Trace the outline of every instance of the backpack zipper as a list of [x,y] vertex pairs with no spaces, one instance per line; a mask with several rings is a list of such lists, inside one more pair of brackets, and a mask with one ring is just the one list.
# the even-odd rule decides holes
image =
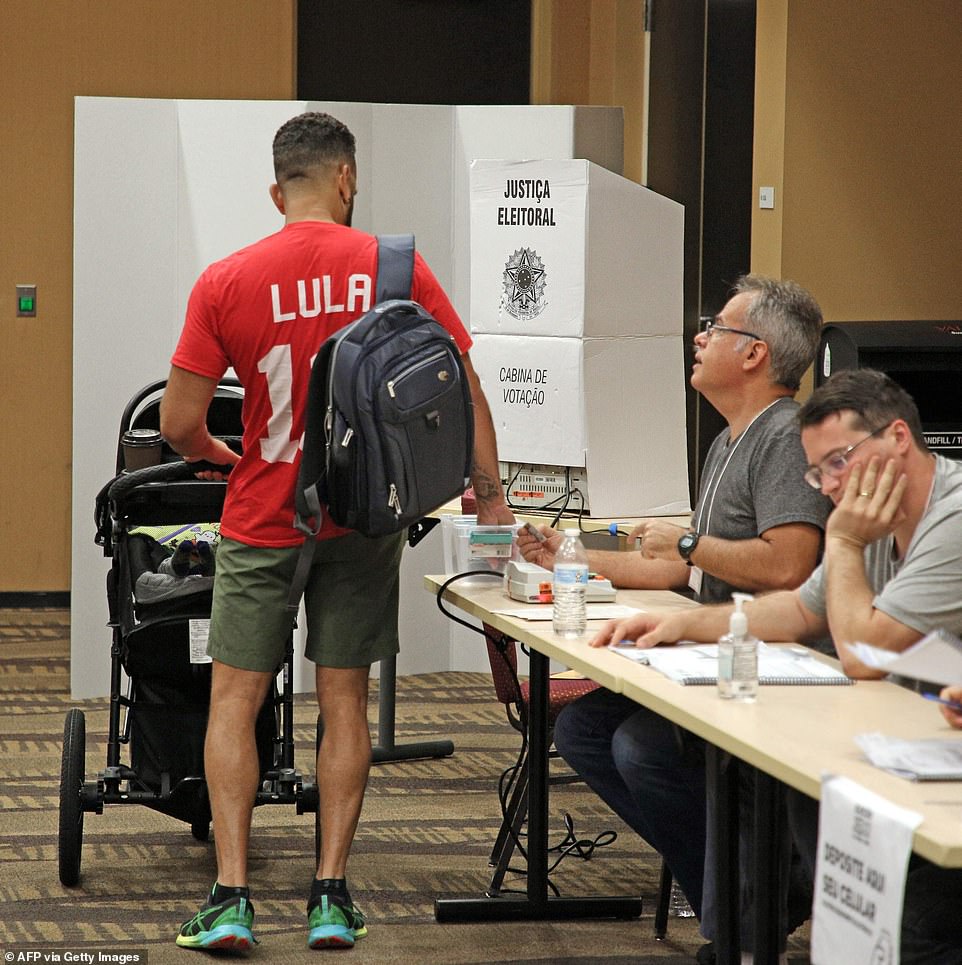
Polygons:
[[[328,380],[327,404],[324,421],[325,435],[325,472],[330,473],[330,456],[333,431],[333,415],[334,409],[333,390],[333,379]],[[344,337],[337,339],[332,349],[330,361],[328,367],[328,372],[333,372],[338,352]]]
[[401,382],[412,372],[431,362],[444,358],[448,354],[447,351],[442,350],[409,366],[393,379],[387,381],[386,386],[389,395],[392,399],[396,399],[395,385]]
[[393,508],[397,516],[401,517],[402,509],[395,484],[391,482],[388,500],[388,507]]

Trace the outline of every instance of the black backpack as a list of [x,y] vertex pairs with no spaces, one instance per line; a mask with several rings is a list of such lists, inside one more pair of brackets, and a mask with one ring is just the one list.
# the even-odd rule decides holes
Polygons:
[[409,300],[414,264],[413,235],[379,236],[376,303],[370,311],[327,338],[315,360],[310,378],[302,459],[297,485],[295,525],[312,540],[320,528],[324,503],[335,523],[373,537],[399,532],[462,492],[469,485],[473,451],[473,403],[463,363],[454,338],[421,305]]

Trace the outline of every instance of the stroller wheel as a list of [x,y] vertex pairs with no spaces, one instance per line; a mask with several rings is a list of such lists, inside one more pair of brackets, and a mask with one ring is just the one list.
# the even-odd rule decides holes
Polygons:
[[194,839],[201,842],[205,842],[209,839],[210,833],[210,821],[205,819],[199,819],[191,822],[191,833]]
[[60,790],[59,832],[58,851],[60,881],[67,887],[75,886],[79,881],[80,873],[83,821],[82,793],[84,781],[85,753],[85,718],[83,712],[72,708],[67,714],[64,730]]

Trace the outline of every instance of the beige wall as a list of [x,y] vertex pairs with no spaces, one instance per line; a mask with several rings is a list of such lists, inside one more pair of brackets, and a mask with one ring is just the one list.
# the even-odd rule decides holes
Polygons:
[[[0,592],[64,591],[70,584],[70,527],[71,407],[72,378],[84,378],[83,372],[72,373],[72,308],[73,98],[77,95],[198,98],[293,98],[295,78],[295,0],[266,0],[244,4],[231,0],[42,0],[4,0],[0,7],[3,54],[0,60],[0,348],[0,564]],[[38,318],[16,319],[14,285],[20,283],[38,284]],[[158,372],[166,370],[165,360],[158,360]],[[90,493],[91,521],[95,493]]]
[[962,124],[959,120],[959,78],[962,73],[962,6],[953,0],[874,0],[759,0],[754,185],[776,185],[776,211],[753,211],[753,269],[784,274],[811,288],[829,319],[962,318],[962,199],[956,189],[962,169]]
[[532,0],[532,77],[531,100],[532,104],[565,104],[624,107],[624,137],[625,145],[624,176],[641,183],[642,178],[645,72],[645,36],[643,26],[643,3],[639,0]]

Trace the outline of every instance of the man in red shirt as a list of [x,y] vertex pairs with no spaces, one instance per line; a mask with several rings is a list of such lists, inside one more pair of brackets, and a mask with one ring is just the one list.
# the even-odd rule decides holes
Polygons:
[[[272,144],[276,180],[269,192],[286,225],[278,232],[208,267],[194,285],[161,407],[161,430],[168,443],[188,460],[233,465],[222,517],[208,651],[213,659],[211,700],[205,754],[218,864],[218,878],[202,910],[183,926],[176,942],[183,947],[245,949],[253,945],[253,910],[248,891],[247,858],[252,809],[259,777],[254,722],[281,660],[290,624],[285,604],[302,536],[293,526],[294,500],[311,363],[324,339],[373,306],[377,263],[377,239],[350,227],[356,184],[355,140],[348,128],[328,114],[306,112],[280,127]],[[317,698],[325,729],[317,763],[322,849],[308,904],[310,948],[349,947],[367,930],[346,886],[346,865],[362,805],[371,754],[366,701],[371,663],[397,654],[398,572],[403,536],[370,539],[336,526],[325,516],[305,597],[308,619],[307,657],[315,662]],[[499,479],[495,434],[488,405],[467,354],[472,341],[428,265],[416,254],[411,295],[450,332],[464,357],[475,408],[475,451],[472,475],[480,523],[513,523]],[[243,454],[240,458],[207,430],[206,413],[218,383],[230,366],[245,388]]]

